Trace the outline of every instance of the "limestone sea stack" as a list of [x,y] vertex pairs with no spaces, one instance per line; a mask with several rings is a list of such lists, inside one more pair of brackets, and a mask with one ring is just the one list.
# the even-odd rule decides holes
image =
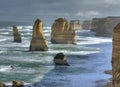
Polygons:
[[41,20],[37,19],[34,24],[33,29],[32,39],[30,45],[29,50],[32,51],[48,51],[48,46],[43,30],[43,24]]
[[113,44],[112,55],[112,68],[113,78],[112,82],[113,80],[113,87],[120,87],[120,23],[118,24],[117,25],[114,29],[113,32],[113,37],[112,42],[113,40],[112,46]]
[[21,36],[16,26],[13,26],[13,30],[14,42],[16,42],[20,43],[22,40],[21,41]]
[[54,63],[57,65],[65,65],[69,66],[69,64],[67,62],[67,58],[63,53],[59,53],[55,55],[57,56],[54,57]]
[[56,19],[51,28],[52,28],[51,31],[52,29],[51,36],[51,42],[55,44],[76,44],[76,31],[71,27],[69,22],[64,18],[60,18]]
[[71,27],[75,30],[81,30],[82,29],[82,25],[80,24],[80,20],[71,20],[70,23]]

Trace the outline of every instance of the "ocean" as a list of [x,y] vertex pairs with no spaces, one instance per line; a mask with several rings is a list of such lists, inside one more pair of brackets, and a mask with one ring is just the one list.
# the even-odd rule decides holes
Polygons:
[[[44,26],[44,30],[45,36],[48,42],[49,50],[50,51],[29,51],[30,42],[32,37],[32,25],[29,26],[18,26],[18,28],[21,34],[22,39],[22,43],[17,43],[13,42],[13,37],[12,26],[8,26],[2,27],[0,29],[0,81],[4,82],[8,84],[12,83],[12,80],[18,80],[22,81],[27,84],[35,83],[37,84],[33,87],[101,87],[108,82],[108,80],[111,76],[104,73],[105,70],[111,70],[111,65],[112,45],[112,39],[107,37],[96,37],[93,32],[91,32],[88,30],[78,30],[77,33],[77,45],[67,44],[52,44],[50,41],[50,37],[51,27],[49,26]],[[53,60],[54,56],[58,53],[61,53],[60,52],[64,53],[67,57],[67,62],[68,62],[70,66],[55,66]],[[14,69],[10,69],[12,68],[9,66],[14,66]]]

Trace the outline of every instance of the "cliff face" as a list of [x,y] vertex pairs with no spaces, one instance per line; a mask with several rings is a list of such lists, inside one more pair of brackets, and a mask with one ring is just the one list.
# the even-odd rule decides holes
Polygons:
[[111,37],[112,35],[113,28],[120,22],[120,17],[107,17],[105,18],[93,19],[92,24],[91,31],[92,31],[96,32],[96,36],[106,36]]
[[16,26],[13,26],[13,30],[14,42],[16,42],[20,43],[21,41],[21,36]]
[[73,29],[76,30],[81,30],[82,28],[82,27],[79,20],[71,20],[70,24]]
[[90,30],[91,28],[91,22],[93,21],[89,20],[85,20],[84,22],[83,20],[82,29]]
[[76,34],[75,30],[71,27],[68,21],[64,18],[59,18],[56,20],[55,21],[52,26],[52,27],[51,31],[52,29],[51,36],[51,42],[57,44],[76,44]]
[[113,38],[112,42],[113,40],[113,44],[112,57],[112,66],[113,80],[113,84],[114,86],[112,87],[120,87],[120,22],[114,29]]
[[99,28],[98,29],[99,21],[100,18],[93,18],[91,25],[91,32],[96,32]]
[[34,24],[33,29],[33,31],[32,38],[29,50],[32,51],[47,51],[48,49],[47,41],[46,41],[43,30],[43,25],[41,20],[37,19]]

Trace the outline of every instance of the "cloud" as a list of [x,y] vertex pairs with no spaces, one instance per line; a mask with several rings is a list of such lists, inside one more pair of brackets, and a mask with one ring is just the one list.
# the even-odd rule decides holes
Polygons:
[[33,21],[33,19],[38,18],[47,19],[45,20],[50,20],[54,19],[58,17],[65,17],[69,19],[83,19],[83,20],[94,17],[98,17],[120,15],[120,10],[119,12],[120,4],[120,0],[0,0],[0,20],[18,20],[16,21],[23,20],[29,20]]
[[97,11],[86,11],[84,12],[79,12],[75,15],[80,16],[99,16],[101,14]]

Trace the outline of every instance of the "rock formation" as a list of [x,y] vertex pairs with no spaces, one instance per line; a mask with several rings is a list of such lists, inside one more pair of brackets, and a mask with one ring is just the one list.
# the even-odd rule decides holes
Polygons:
[[51,42],[55,44],[76,44],[76,32],[70,25],[68,21],[64,18],[60,18],[56,19],[52,26],[52,27],[51,31],[52,29],[51,36]]
[[12,87],[24,87],[24,86],[23,82],[19,81],[17,81],[13,80],[12,85]]
[[114,17],[108,16],[110,17],[100,18],[96,18],[92,20],[91,28],[91,32],[92,31],[96,32],[96,36],[104,36],[111,37],[113,32],[113,28],[120,22],[120,17]]
[[13,26],[13,30],[14,42],[21,42],[21,36],[16,26]]
[[32,51],[47,51],[48,49],[47,41],[46,41],[43,30],[43,25],[41,20],[37,19],[34,24],[33,29],[32,39],[30,45],[29,50]]
[[83,20],[82,29],[89,30],[91,29],[91,25],[92,21],[90,20],[85,20],[84,22]]
[[71,27],[75,30],[81,30],[82,28],[82,27],[79,20],[71,20],[70,23]]
[[120,23],[114,28],[113,33],[113,40],[112,38],[113,44],[112,42],[113,47],[112,54],[112,67],[113,81],[112,79],[113,83],[113,87],[120,87]]
[[98,28],[99,23],[98,23],[100,18],[93,18],[92,21],[91,26],[91,30],[90,28],[91,32],[95,32],[99,29]]
[[67,62],[67,58],[63,53],[59,53],[55,55],[57,56],[54,57],[54,63],[57,65],[69,65]]
[[5,86],[7,85],[2,82],[0,82],[0,87],[7,87],[9,86]]

